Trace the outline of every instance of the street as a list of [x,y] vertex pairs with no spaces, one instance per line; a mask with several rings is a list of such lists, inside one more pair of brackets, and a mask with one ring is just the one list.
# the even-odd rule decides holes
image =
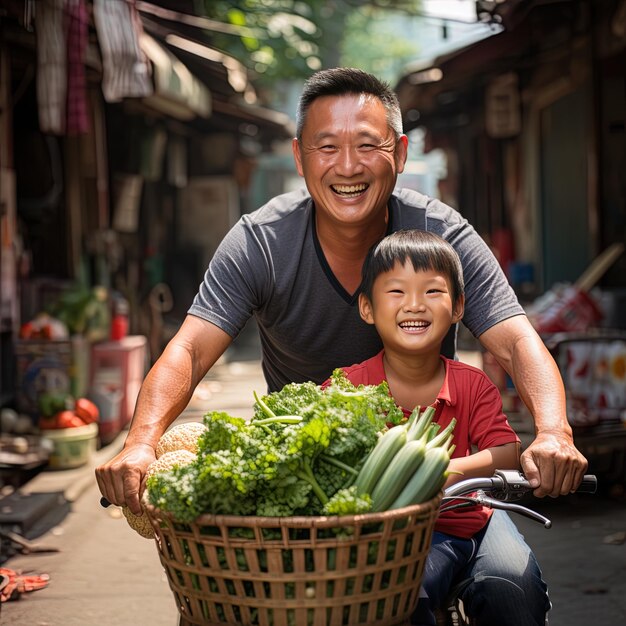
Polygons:
[[530,506],[553,521],[552,529],[545,529],[541,524],[513,515],[516,524],[537,556],[548,585],[553,608],[549,615],[550,626],[615,626],[626,623],[626,505],[623,499],[619,501],[598,494],[594,495],[574,495],[556,499],[533,499]]
[[[129,625],[174,626],[177,622],[177,610],[153,541],[141,537],[130,528],[118,507],[101,508],[93,470],[97,462],[88,467],[72,471],[43,472],[28,485],[28,491],[35,492],[63,490],[72,502],[72,509],[62,523],[37,539],[35,543],[59,548],[60,552],[22,555],[12,558],[4,566],[18,571],[50,574],[50,584],[44,589],[24,594],[19,601],[3,603],[0,615],[0,623],[15,626],[125,626]],[[221,410],[244,417],[250,417],[254,400],[253,390],[264,394],[266,387],[258,361],[225,362],[215,365],[209,375],[198,387],[188,407],[178,421],[199,420],[207,410]],[[98,452],[98,463],[114,455],[123,441],[123,435],[112,444]],[[241,340],[232,347],[229,354],[234,358],[247,349]]]
[[131,624],[150,624],[156,626],[175,626],[177,611],[153,542],[142,538],[129,528],[118,507],[100,508],[99,493],[94,479],[92,486],[74,503],[73,509],[61,525],[36,541],[60,548],[60,552],[20,556],[9,561],[5,566],[18,570],[49,574],[51,579],[47,588],[26,594],[18,601],[5,603],[2,608],[2,623],[18,626],[125,626]]
[[[126,626],[132,624],[156,626],[176,626],[177,611],[153,541],[142,538],[129,528],[118,507],[101,508],[92,468],[84,470],[87,487],[72,498],[72,509],[62,523],[37,539],[36,543],[59,547],[59,552],[15,556],[4,567],[35,573],[49,573],[49,587],[23,595],[21,600],[2,604],[2,622],[14,626]],[[553,529],[546,530],[539,524],[517,516],[513,517],[537,555],[549,587],[554,608],[550,615],[550,626],[615,626],[626,622],[626,507],[623,500],[611,499],[604,495],[575,495],[555,500],[533,500],[532,506],[553,520]],[[179,420],[198,419],[207,410],[218,409],[246,417],[251,411],[253,390],[264,391],[264,384],[258,361],[219,364],[198,388],[192,401]],[[33,480],[32,491],[56,487],[64,472],[44,472],[42,478]],[[72,477],[66,493],[76,488],[77,480]],[[114,450],[102,449],[99,456],[112,455]]]

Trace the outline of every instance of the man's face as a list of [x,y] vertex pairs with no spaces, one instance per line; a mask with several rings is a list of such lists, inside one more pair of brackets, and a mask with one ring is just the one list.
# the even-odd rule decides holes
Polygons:
[[321,96],[310,105],[302,132],[301,140],[293,139],[293,149],[298,173],[305,178],[307,187],[315,203],[318,219],[326,219],[345,224],[367,224],[371,220],[386,214],[387,202],[396,182],[397,174],[403,171],[407,153],[407,138],[403,135],[398,141],[388,124],[384,105],[378,98],[365,95]]

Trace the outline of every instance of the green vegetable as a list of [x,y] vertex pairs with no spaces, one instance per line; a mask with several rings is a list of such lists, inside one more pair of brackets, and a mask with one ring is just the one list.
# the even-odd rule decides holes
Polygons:
[[440,446],[447,448],[450,443],[451,443],[453,435],[452,435],[454,428],[456,424],[456,419],[452,418],[450,422],[446,428],[431,439],[430,438],[427,444],[427,448],[429,449]]
[[381,437],[376,446],[367,458],[356,480],[356,485],[358,493],[362,494],[371,493],[387,467],[396,454],[406,444],[407,430],[406,425],[392,427]]
[[376,386],[352,385],[341,370],[335,370],[328,387],[323,389],[311,383],[289,384],[281,390],[256,399],[253,418],[249,421],[222,413],[208,413],[203,420],[208,430],[199,437],[197,458],[194,463],[149,478],[147,484],[150,501],[153,505],[170,512],[180,521],[190,521],[202,513],[224,513],[246,515],[282,516],[298,514],[320,515],[328,505],[331,511],[362,511],[369,502],[349,490],[331,500],[339,491],[349,487],[362,467],[363,461],[374,447],[387,421],[400,421],[402,413],[390,396],[386,382]]
[[110,319],[107,290],[101,286],[97,286],[90,289],[81,284],[77,284],[63,292],[56,301],[48,308],[51,315],[65,324],[68,328],[71,334],[82,334],[90,341],[94,342],[104,340],[107,336],[109,331]]
[[409,429],[407,435],[407,440],[411,440],[420,439],[426,432],[432,424],[432,420],[435,414],[435,407],[430,406],[425,409],[420,416],[420,406],[417,406],[414,410],[409,419]]
[[444,447],[433,447],[427,449],[422,463],[403,488],[401,492],[388,508],[395,509],[424,502],[433,497],[442,488],[447,476],[446,471],[450,461],[449,451]]
[[39,411],[43,417],[50,417],[62,411],[73,409],[74,404],[74,400],[71,395],[65,392],[44,392],[38,396],[37,402]]
[[373,511],[384,511],[388,509],[400,493],[405,485],[415,473],[423,461],[426,453],[426,444],[422,439],[414,441],[408,441],[398,452],[386,468],[371,494]]
[[[447,475],[446,471],[454,446],[451,447],[456,420],[453,418],[448,426],[440,432],[440,425],[432,422],[435,412],[434,407],[428,407],[420,415],[420,407],[416,406],[405,425],[393,427],[383,435],[375,448],[370,454],[356,478],[355,485],[359,494],[372,496],[372,511],[382,511],[422,502],[434,496],[444,483]],[[426,457],[430,458],[429,464],[425,464]],[[435,463],[435,459],[439,459],[440,463]],[[434,452],[428,457],[430,451]]]
[[371,498],[367,494],[359,496],[355,485],[349,487],[341,489],[334,494],[324,506],[323,513],[329,515],[351,515],[369,512],[371,510],[372,502]]

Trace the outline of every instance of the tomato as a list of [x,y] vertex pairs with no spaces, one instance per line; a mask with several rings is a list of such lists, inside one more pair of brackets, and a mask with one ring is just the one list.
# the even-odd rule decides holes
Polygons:
[[86,398],[78,398],[75,403],[74,410],[75,414],[86,424],[97,422],[99,419],[99,409],[94,403]]
[[57,428],[72,428],[76,427],[85,426],[85,422],[72,411],[67,410],[59,412],[55,415],[55,419],[57,424]]
[[19,331],[19,337],[22,339],[28,339],[33,337],[35,329],[31,322],[27,322],[22,324]]

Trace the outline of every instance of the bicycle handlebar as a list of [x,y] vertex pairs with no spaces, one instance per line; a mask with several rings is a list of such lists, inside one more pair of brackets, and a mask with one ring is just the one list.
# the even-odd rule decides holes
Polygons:
[[[529,483],[522,472],[517,470],[496,470],[492,477],[485,477],[465,479],[447,488],[444,495],[446,498],[464,495],[478,491],[489,492],[494,498],[504,501],[516,500],[534,489]],[[595,475],[585,475],[575,492],[580,493],[595,493],[597,489],[597,479]]]
[[[460,481],[445,490],[442,506],[442,510],[448,510],[476,504],[498,509],[506,510],[518,513],[543,524],[546,528],[550,528],[552,524],[550,520],[542,515],[526,507],[513,502],[534,489],[519,470],[496,470],[492,477],[472,478]],[[597,489],[597,479],[595,475],[585,475],[575,492],[580,493],[595,493]],[[444,506],[453,500],[458,502],[446,506]],[[468,498],[468,494],[474,494]]]

